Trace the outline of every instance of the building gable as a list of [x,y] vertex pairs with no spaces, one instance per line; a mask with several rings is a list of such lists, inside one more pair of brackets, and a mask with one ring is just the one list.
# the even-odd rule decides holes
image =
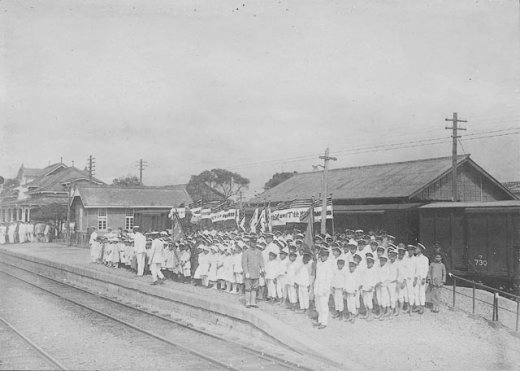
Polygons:
[[[514,195],[501,184],[469,158],[468,158],[458,164],[457,181],[457,185],[458,201],[466,202],[473,201],[492,201],[511,200],[515,199]],[[450,169],[411,197],[412,200],[425,201],[450,201],[452,198],[452,171]]]

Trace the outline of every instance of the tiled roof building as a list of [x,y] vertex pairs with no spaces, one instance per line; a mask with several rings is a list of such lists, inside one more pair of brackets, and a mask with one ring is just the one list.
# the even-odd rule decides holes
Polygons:
[[[68,193],[69,187],[73,184],[88,184],[101,185],[105,183],[94,177],[90,178],[87,171],[68,166],[62,163],[57,163],[48,166],[42,169],[26,168],[22,165],[17,175],[16,180],[18,184],[2,191],[0,198],[0,221],[8,222],[13,221],[48,220],[53,220],[58,223],[62,221],[64,215],[66,215],[69,195]],[[46,209],[52,206],[52,212],[46,212]]]

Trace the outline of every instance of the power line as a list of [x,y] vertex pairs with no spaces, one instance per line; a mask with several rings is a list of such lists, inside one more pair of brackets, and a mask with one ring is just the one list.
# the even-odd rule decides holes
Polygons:
[[[422,146],[431,145],[446,144],[451,138],[451,136],[445,136],[441,137],[429,138],[391,143],[384,143],[366,146],[351,147],[333,151],[344,156],[387,151],[414,148]],[[275,166],[281,164],[286,164],[311,160],[320,155],[318,152],[313,154],[304,155],[281,159],[277,159],[248,162],[239,164],[221,165],[231,170],[247,169],[265,165],[271,165]],[[473,140],[518,134],[520,126],[507,127],[509,128],[482,131],[471,133],[466,135],[463,141]],[[206,162],[198,162],[190,164],[201,164]],[[502,133],[498,135],[495,134]]]
[[[404,142],[397,146],[395,144],[384,146],[380,146],[364,147],[364,148],[349,152],[345,151],[335,151],[335,153],[341,153],[347,156],[350,155],[355,155],[368,153],[381,152],[396,150],[413,148],[430,145],[446,144],[450,142],[451,137],[441,137],[430,140],[427,140]],[[520,127],[518,131],[494,135],[484,135],[477,137],[468,138],[463,140],[473,140],[519,134],[520,132]],[[260,162],[243,165],[229,166],[229,169],[235,170],[251,168],[261,166],[267,164],[264,162]],[[314,158],[314,156],[306,156],[306,157],[291,159],[269,161],[271,163],[284,163],[299,162]]]

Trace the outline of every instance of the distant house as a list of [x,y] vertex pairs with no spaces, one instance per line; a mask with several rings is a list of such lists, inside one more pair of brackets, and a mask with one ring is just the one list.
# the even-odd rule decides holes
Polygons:
[[69,167],[62,163],[56,163],[42,169],[26,168],[22,165],[17,174],[15,184],[3,190],[0,196],[0,220],[4,222],[37,220],[42,221],[53,221],[59,224],[65,220],[69,196],[68,192],[72,184],[86,184],[103,185],[102,181],[94,177],[90,178],[88,172],[74,167]]
[[44,176],[48,176],[60,171],[60,169],[64,169],[68,167],[62,163],[54,163],[42,169],[34,168],[27,168],[22,164],[19,170],[15,179],[19,182],[20,185],[24,185]]
[[107,231],[107,227],[115,230],[120,227],[129,231],[133,226],[138,225],[145,231],[160,230],[171,228],[171,220],[167,217],[172,207],[177,207],[183,204],[187,205],[193,202],[184,185],[179,185],[163,187],[126,187],[78,185],[74,189],[71,207],[73,218],[76,223],[76,232],[87,232],[88,228],[95,227],[102,233]]

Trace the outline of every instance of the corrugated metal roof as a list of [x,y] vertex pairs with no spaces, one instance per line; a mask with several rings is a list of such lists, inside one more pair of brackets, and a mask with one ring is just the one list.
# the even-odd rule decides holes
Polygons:
[[185,184],[168,187],[136,187],[129,188],[123,187],[101,186],[97,187],[93,186],[79,186],[77,190],[85,208],[167,208],[176,207],[184,203],[187,205],[192,202],[191,198],[187,192]]
[[417,208],[424,203],[405,203],[401,204],[387,204],[365,205],[333,205],[334,212],[345,213],[353,213],[370,211],[373,212],[379,212],[401,210],[408,210]]
[[501,201],[471,202],[436,202],[424,205],[418,208],[423,209],[430,209],[453,208],[487,208],[498,207],[502,208],[515,207],[520,207],[520,200],[503,200],[505,201]]
[[[447,171],[451,169],[451,157],[428,159],[345,168],[329,170],[328,177],[328,193],[332,194],[333,199],[407,198],[418,190],[424,187]],[[297,174],[275,187],[263,193],[252,199],[250,203],[276,202],[302,198],[318,197],[322,187],[322,171]],[[469,158],[469,154],[458,157],[458,164]]]

